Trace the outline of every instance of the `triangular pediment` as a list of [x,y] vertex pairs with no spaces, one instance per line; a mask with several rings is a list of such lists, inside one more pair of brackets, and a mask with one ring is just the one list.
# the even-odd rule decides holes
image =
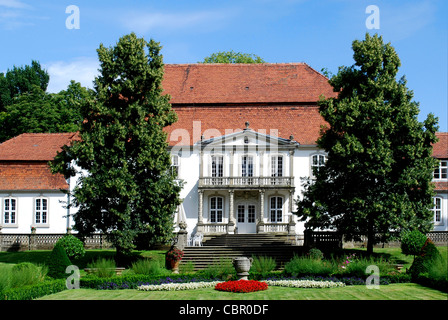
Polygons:
[[219,136],[203,139],[195,145],[205,148],[217,148],[221,147],[226,148],[232,147],[233,148],[263,148],[270,149],[274,148],[291,149],[295,148],[300,144],[294,140],[292,136],[291,139],[286,139],[276,136],[277,130],[267,133],[263,130],[262,132],[255,131],[247,127],[246,129]]

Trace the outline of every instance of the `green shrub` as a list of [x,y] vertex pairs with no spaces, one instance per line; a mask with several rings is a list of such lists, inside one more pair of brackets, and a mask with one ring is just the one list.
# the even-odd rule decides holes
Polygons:
[[192,261],[189,261],[185,262],[181,262],[179,266],[179,269],[180,273],[193,273],[194,271],[195,266],[193,262]]
[[312,259],[308,257],[302,257],[296,256],[285,264],[284,269],[286,273],[294,276],[309,275],[331,275],[337,267],[335,267],[333,261],[324,261]]
[[418,255],[421,249],[424,245],[427,239],[427,238],[424,234],[417,230],[412,230],[414,231],[406,231],[402,232],[400,236],[401,240],[401,249],[403,254],[408,255],[414,255],[414,256]]
[[84,246],[82,241],[73,235],[69,234],[68,234],[63,237],[56,242],[62,245],[66,252],[70,260],[78,259],[83,257],[85,255],[85,251]]
[[368,258],[358,258],[349,263],[346,268],[343,272],[344,275],[347,274],[354,277],[359,277],[361,278],[366,276],[366,268],[373,265],[378,267],[379,271],[380,277],[387,274],[391,273],[395,271],[395,267],[387,261],[380,259],[376,259],[372,257]]
[[229,276],[237,274],[230,259],[227,259],[221,258],[218,260],[214,260],[213,263],[209,264],[205,269],[198,272],[198,274],[204,277],[212,279],[217,278],[221,278],[219,279],[226,280]]
[[308,255],[311,259],[317,260],[321,260],[323,259],[323,255],[322,251],[316,248],[313,248],[309,250]]
[[101,278],[107,278],[111,277],[116,274],[115,273],[116,264],[114,260],[110,259],[100,258],[93,262],[88,264],[88,268],[94,269],[93,272],[95,275]]
[[46,263],[48,267],[48,276],[57,279],[61,278],[65,278],[69,275],[65,271],[68,266],[72,264],[68,257],[66,252],[62,245],[58,243],[56,243]]
[[432,265],[437,265],[438,260],[442,261],[443,259],[439,252],[437,248],[432,242],[429,238],[428,238],[421,249],[418,255],[414,259],[413,263],[408,271],[411,275],[413,280],[417,279],[420,274],[427,274],[432,269]]
[[10,287],[14,288],[23,286],[27,285],[31,285],[43,282],[48,272],[48,268],[45,266],[40,267],[32,263],[28,262],[23,262],[13,266],[10,272]]
[[253,262],[251,267],[251,271],[261,274],[262,276],[267,274],[274,270],[276,266],[276,261],[272,257],[260,256],[254,256],[253,258]]
[[151,275],[157,275],[172,274],[163,266],[163,262],[161,261],[150,259],[142,259],[133,263],[131,267],[132,272],[136,274]]

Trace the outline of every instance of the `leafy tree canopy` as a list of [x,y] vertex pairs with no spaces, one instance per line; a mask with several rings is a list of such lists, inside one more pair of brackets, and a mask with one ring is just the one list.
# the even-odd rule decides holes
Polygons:
[[238,52],[236,52],[232,51],[220,52],[214,53],[204,59],[203,63],[265,63],[265,61],[260,57],[254,54],[250,54]]
[[162,129],[178,120],[169,102],[169,96],[162,94],[162,82],[164,71],[163,57],[160,53],[161,46],[152,39],[148,42],[132,33],[120,38],[115,46],[107,48],[101,44],[97,51],[100,62],[100,75],[94,80],[95,98],[87,101],[81,108],[81,115],[84,120],[80,129],[80,140],[65,148],[56,158],[52,166],[54,171],[61,172],[68,176],[76,175],[74,167],[69,164],[74,163],[78,169],[89,173],[81,176],[72,194],[73,205],[79,208],[74,218],[75,224],[74,228],[83,236],[99,230],[106,234],[117,249],[118,256],[129,254],[139,236],[145,236],[150,243],[162,243],[171,240],[173,227],[173,216],[179,203],[179,194],[181,186],[175,182],[170,169],[170,156],[167,150],[167,135]]
[[317,144],[329,154],[325,166],[314,172],[315,178],[306,183],[303,198],[298,200],[298,214],[306,223],[307,228],[332,228],[342,233],[349,239],[364,235],[368,236],[368,252],[372,252],[374,243],[379,240],[376,235],[381,234],[383,242],[392,236],[391,230],[416,229],[427,233],[432,227],[432,215],[431,211],[433,190],[432,173],[436,163],[432,156],[432,143],[436,142],[437,120],[431,113],[422,124],[417,118],[419,112],[418,103],[412,101],[413,93],[406,86],[405,77],[395,80],[401,61],[391,44],[384,44],[381,36],[366,34],[365,40],[352,42],[355,64],[348,67],[340,67],[338,73],[330,78],[330,83],[339,94],[338,98],[322,99],[318,102],[320,113],[330,126],[323,128]]
[[6,106],[12,104],[15,97],[24,93],[32,91],[34,86],[36,86],[46,92],[49,80],[49,75],[47,71],[42,69],[40,63],[34,60],[33,59],[31,65],[27,65],[23,67],[18,67],[14,66],[12,70],[7,70],[6,74],[0,73],[0,112],[4,110]]
[[6,106],[4,112],[0,112],[0,142],[7,140],[22,133],[37,133],[46,132],[50,133],[61,132],[76,132],[82,120],[80,109],[81,104],[92,95],[92,91],[85,88],[72,80],[67,89],[54,94],[47,93],[41,87],[34,85],[27,91],[17,96],[13,99],[11,104]]

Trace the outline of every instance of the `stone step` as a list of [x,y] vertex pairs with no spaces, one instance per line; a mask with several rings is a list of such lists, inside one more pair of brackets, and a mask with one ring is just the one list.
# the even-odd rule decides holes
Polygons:
[[206,268],[212,264],[218,264],[223,262],[223,260],[231,260],[237,257],[242,257],[265,256],[275,258],[277,265],[277,269],[281,270],[285,264],[293,258],[294,254],[300,255],[303,250],[303,246],[280,245],[274,246],[256,246],[252,247],[246,246],[213,246],[191,247],[186,247],[184,250],[184,256],[180,264],[184,263],[193,262],[195,270],[200,270]]
[[228,234],[224,235],[207,237],[202,244],[205,246],[247,246],[251,247],[258,246],[273,246],[289,244],[291,243],[290,239],[285,235],[259,234]]

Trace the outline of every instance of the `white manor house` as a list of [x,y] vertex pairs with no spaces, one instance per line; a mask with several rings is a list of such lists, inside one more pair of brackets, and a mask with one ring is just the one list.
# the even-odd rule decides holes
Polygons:
[[[175,218],[175,222],[186,221],[188,233],[210,235],[220,234],[277,233],[302,236],[305,225],[294,216],[295,201],[302,193],[302,178],[311,176],[313,167],[325,165],[326,153],[317,148],[316,141],[325,122],[319,114],[317,103],[319,96],[332,97],[336,95],[328,83],[328,79],[304,63],[283,64],[203,64],[165,65],[164,91],[172,96],[171,103],[179,118],[178,122],[167,128],[169,148],[172,158],[172,169],[185,184],[180,194],[183,201]],[[66,196],[62,191],[75,187],[77,177],[66,180],[59,174],[51,174],[48,163],[63,146],[76,137],[76,133],[59,133],[55,134],[23,134],[0,144],[0,234],[63,234],[73,223],[72,218],[77,208],[65,209]],[[437,133],[440,141],[434,145],[433,156],[440,159],[440,166],[434,170],[434,181],[437,193],[434,199],[434,231],[448,231],[448,133]]]

